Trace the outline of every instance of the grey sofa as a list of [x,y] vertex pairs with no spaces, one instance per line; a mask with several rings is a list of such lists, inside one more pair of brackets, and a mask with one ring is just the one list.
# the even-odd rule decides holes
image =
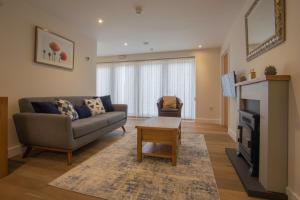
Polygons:
[[78,96],[76,97],[50,97],[24,98],[19,100],[20,113],[14,115],[13,117],[19,139],[21,143],[27,147],[23,157],[27,156],[33,148],[38,149],[43,149],[63,152],[67,153],[68,164],[71,164],[72,154],[73,151],[95,140],[102,135],[110,132],[118,128],[122,127],[123,131],[126,131],[124,127],[127,120],[127,105],[123,104],[113,104],[114,111],[86,118],[73,121],[67,116],[56,114],[51,114],[35,113],[31,102],[53,102],[58,99],[66,99],[76,105],[82,105],[85,98],[93,98],[90,96]]

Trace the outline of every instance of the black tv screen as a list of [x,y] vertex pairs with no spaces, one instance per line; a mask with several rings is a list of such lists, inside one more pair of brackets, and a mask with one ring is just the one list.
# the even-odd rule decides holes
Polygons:
[[233,72],[231,72],[222,76],[222,86],[223,96],[234,97],[236,97],[236,87],[235,89],[236,77],[234,70]]

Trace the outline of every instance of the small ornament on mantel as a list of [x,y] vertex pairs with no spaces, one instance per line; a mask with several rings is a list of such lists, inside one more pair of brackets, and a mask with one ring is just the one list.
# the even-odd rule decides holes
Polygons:
[[255,69],[251,69],[249,74],[248,77],[249,80],[257,78],[256,77],[256,72],[253,70]]
[[265,70],[264,74],[267,75],[276,75],[277,73],[277,71],[275,67],[271,65],[270,65],[266,67]]

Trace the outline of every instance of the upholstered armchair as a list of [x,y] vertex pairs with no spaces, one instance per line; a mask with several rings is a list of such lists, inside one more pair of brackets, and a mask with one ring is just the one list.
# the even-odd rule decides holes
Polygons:
[[181,112],[183,104],[181,100],[177,97],[176,98],[176,108],[163,108],[163,97],[162,97],[160,98],[159,98],[157,102],[158,114],[159,116],[174,117],[181,117]]

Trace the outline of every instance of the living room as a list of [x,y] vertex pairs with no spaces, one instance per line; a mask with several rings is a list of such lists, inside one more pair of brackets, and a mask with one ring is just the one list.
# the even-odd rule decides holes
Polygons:
[[[298,9],[300,4],[299,0],[230,0],[222,2],[217,0],[160,1],[138,0],[112,1],[84,1],[56,0],[50,1],[28,0],[0,0],[1,72],[0,77],[0,199],[229,199],[300,199],[299,120],[300,85],[299,80],[299,19]],[[46,114],[36,107],[48,105],[58,113]],[[252,140],[245,145],[242,141],[242,135],[250,129]],[[249,117],[251,123],[245,126],[242,116]],[[253,38],[258,38],[262,44],[250,43]],[[254,133],[259,135],[256,150]],[[64,111],[74,106],[75,112]],[[162,151],[157,159],[158,153],[153,151]],[[251,159],[246,156],[250,151]]]

